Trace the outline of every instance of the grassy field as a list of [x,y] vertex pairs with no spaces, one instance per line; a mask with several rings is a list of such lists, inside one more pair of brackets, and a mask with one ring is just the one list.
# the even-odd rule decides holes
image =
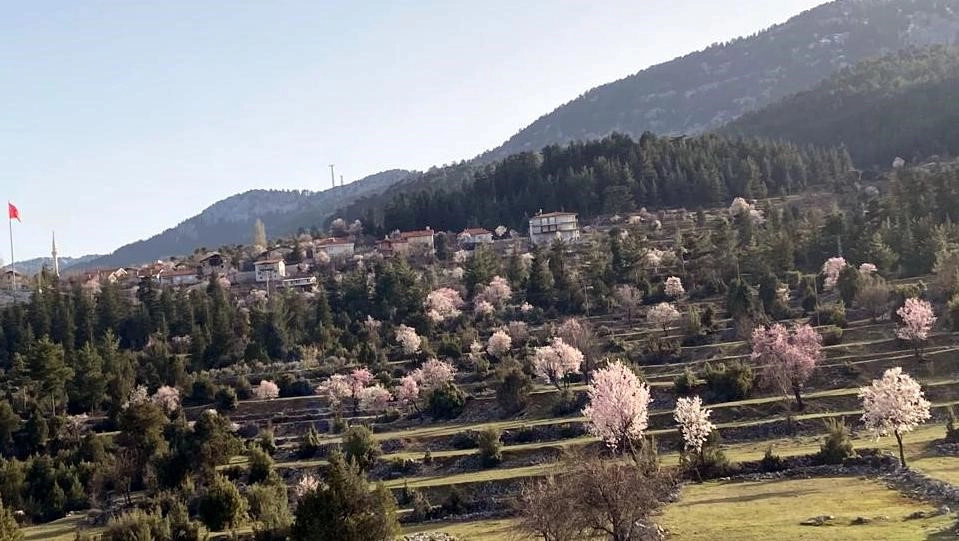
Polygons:
[[[820,478],[822,479],[782,480],[756,482],[711,482],[700,485],[687,485],[683,490],[682,499],[666,509],[659,523],[672,533],[672,539],[687,541],[709,541],[720,538],[742,541],[779,539],[798,540],[845,540],[852,541],[937,539],[955,521],[949,516],[906,521],[904,517],[915,511],[933,509],[929,505],[909,499],[873,481],[854,478]],[[801,526],[800,522],[818,515],[834,515],[832,525],[819,527]],[[866,525],[850,525],[851,521],[861,516],[875,520]]]

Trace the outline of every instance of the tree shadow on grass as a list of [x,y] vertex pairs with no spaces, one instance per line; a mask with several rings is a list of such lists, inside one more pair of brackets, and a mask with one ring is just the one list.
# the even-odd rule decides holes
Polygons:
[[686,501],[680,500],[680,503],[689,507],[712,504],[750,502],[776,498],[791,497],[789,498],[800,497],[820,493],[820,491],[815,489],[805,489],[801,490],[786,490],[771,492],[764,492],[759,494],[745,495],[731,495],[727,497],[717,498],[713,498],[706,500]]

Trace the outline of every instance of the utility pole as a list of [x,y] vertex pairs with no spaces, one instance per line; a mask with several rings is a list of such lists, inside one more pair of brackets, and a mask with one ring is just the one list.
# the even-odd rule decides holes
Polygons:
[[341,187],[344,186],[344,178],[342,174],[340,176],[340,185]]
[[329,164],[329,166],[331,174],[331,181],[332,187],[336,187],[335,181],[334,168],[334,164]]

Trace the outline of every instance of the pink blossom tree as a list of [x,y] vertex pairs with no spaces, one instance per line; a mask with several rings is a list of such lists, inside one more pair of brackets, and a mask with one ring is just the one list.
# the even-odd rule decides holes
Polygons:
[[903,306],[896,311],[901,321],[896,333],[900,339],[910,341],[913,346],[916,357],[921,359],[923,352],[922,348],[924,343],[928,338],[929,333],[937,319],[931,304],[927,301],[914,298],[907,298]]
[[770,327],[758,326],[753,330],[751,359],[764,365],[763,376],[768,385],[777,386],[786,395],[792,393],[796,399],[798,409],[802,410],[804,406],[801,394],[803,386],[823,357],[821,336],[809,324],[797,325],[791,333],[784,325],[776,323]]
[[906,464],[903,447],[902,435],[914,429],[931,417],[930,411],[931,403],[926,399],[918,382],[903,372],[901,366],[885,370],[882,378],[873,380],[870,386],[860,388],[858,396],[862,401],[864,411],[862,421],[868,429],[872,430],[877,438],[887,435],[891,432],[895,435],[898,445],[901,464],[904,468]]
[[400,346],[403,353],[407,355],[413,355],[420,351],[422,342],[422,338],[418,335],[414,329],[403,324],[400,324],[395,331],[395,337],[397,342]]
[[621,285],[616,287],[613,293],[613,301],[616,306],[625,312],[627,323],[631,323],[633,314],[638,310],[642,303],[644,295],[641,290],[631,285]]
[[488,301],[480,299],[474,303],[474,313],[478,316],[482,318],[490,315],[495,312],[495,306]]
[[443,387],[455,379],[456,370],[451,363],[434,359],[429,359],[418,368],[411,373],[412,376],[418,384],[421,393],[428,395],[435,389]]
[[425,305],[427,310],[427,317],[433,322],[438,323],[449,320],[455,319],[462,314],[461,308],[464,302],[459,293],[451,288],[445,287],[433,291],[428,294],[425,301]]
[[674,419],[679,426],[684,443],[684,449],[686,453],[692,452],[698,455],[702,464],[703,460],[702,448],[715,426],[709,419],[712,410],[703,407],[702,400],[698,395],[692,398],[684,397],[678,398],[674,413]]
[[341,374],[334,374],[328,379],[317,386],[316,393],[327,400],[332,408],[338,411],[341,408],[342,402],[351,396],[351,386],[348,380],[348,376]]
[[254,391],[254,396],[258,399],[265,400],[279,398],[279,388],[277,384],[270,380],[262,380]]
[[685,292],[681,279],[675,276],[670,276],[665,280],[664,287],[664,291],[667,296],[675,298],[682,296]]
[[151,401],[162,409],[168,414],[174,413],[180,406],[180,392],[174,387],[164,385],[159,388],[158,389],[151,398]]
[[825,262],[822,268],[822,272],[824,276],[824,288],[827,290],[831,290],[837,285],[839,277],[842,271],[847,265],[846,260],[842,257],[832,257]]
[[612,450],[635,450],[634,443],[642,437],[648,426],[648,408],[652,400],[648,386],[620,361],[614,361],[606,367],[595,372],[592,383],[587,387],[589,403],[583,410],[589,432],[604,441]]
[[663,302],[654,306],[647,311],[647,320],[656,327],[661,327],[668,337],[668,327],[680,319],[680,313],[671,303]]
[[412,407],[418,411],[419,409],[417,404],[420,394],[419,384],[413,375],[407,375],[402,377],[394,390],[394,397],[398,403],[407,408]]
[[539,376],[556,386],[558,390],[562,389],[561,384],[568,387],[568,376],[580,370],[584,357],[580,350],[564,342],[563,338],[555,337],[549,345],[535,348],[532,361],[534,372]]
[[477,296],[477,300],[484,300],[496,307],[501,306],[512,298],[512,290],[508,282],[505,278],[498,276],[494,276],[488,285],[484,286]]
[[500,359],[509,352],[512,346],[512,338],[505,330],[498,330],[492,334],[488,341],[486,351],[492,356],[498,359]]
[[866,262],[861,264],[859,268],[859,272],[864,275],[870,275],[876,273],[878,270],[876,265],[871,263]]
[[385,411],[393,399],[393,397],[389,390],[378,384],[362,388],[358,394],[360,410],[376,413]]

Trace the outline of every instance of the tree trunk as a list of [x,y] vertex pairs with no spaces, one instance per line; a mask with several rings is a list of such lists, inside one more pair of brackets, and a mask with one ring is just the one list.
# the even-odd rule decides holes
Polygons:
[[797,407],[800,411],[804,410],[804,405],[801,394],[801,386],[795,383],[793,385],[793,390],[797,403]]
[[897,429],[894,433],[897,440],[898,445],[901,464],[903,468],[907,467],[906,460],[904,454],[903,443],[901,434]]

